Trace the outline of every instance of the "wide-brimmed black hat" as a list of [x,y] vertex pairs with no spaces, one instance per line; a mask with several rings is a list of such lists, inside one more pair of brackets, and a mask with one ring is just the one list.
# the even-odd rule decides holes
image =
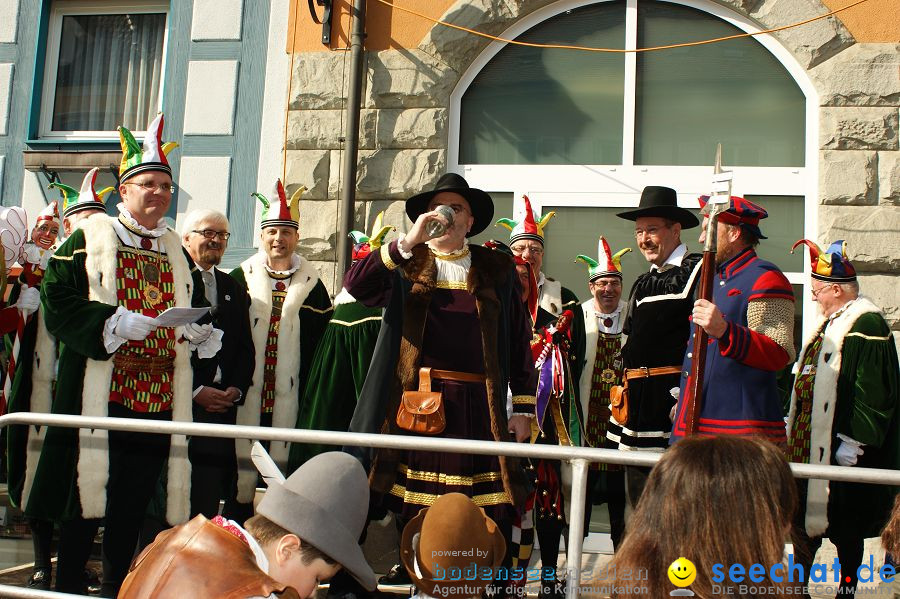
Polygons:
[[494,207],[490,195],[479,189],[471,188],[463,177],[455,173],[445,173],[437,182],[433,190],[420,193],[409,198],[406,202],[406,214],[414,222],[422,214],[428,211],[428,205],[433,197],[442,192],[451,192],[456,193],[466,199],[470,206],[474,220],[473,226],[466,237],[471,237],[483,231],[493,220]]
[[677,196],[675,190],[662,186],[646,186],[642,192],[638,209],[618,213],[617,216],[624,219],[634,221],[641,217],[658,217],[670,219],[681,224],[683,230],[699,226],[699,219],[687,209],[682,208],[677,205]]

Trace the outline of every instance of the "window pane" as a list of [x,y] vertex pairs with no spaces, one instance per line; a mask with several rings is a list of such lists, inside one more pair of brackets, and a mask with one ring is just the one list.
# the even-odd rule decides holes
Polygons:
[[798,250],[794,254],[790,254],[790,249],[794,242],[804,237],[804,198],[788,196],[760,196],[746,195],[748,199],[761,205],[768,212],[769,217],[761,221],[759,226],[762,232],[769,238],[761,241],[757,251],[761,257],[774,263],[785,272],[803,272],[806,254]]
[[[621,164],[624,66],[624,55],[553,49],[541,49],[507,45],[490,62],[473,81],[462,99],[460,130],[460,163],[467,164]],[[618,0],[569,10],[540,24],[516,39],[529,42],[620,48],[624,46],[625,2]]]
[[543,206],[543,214],[553,210],[557,214],[549,223],[545,231],[546,246],[543,264],[544,273],[560,281],[583,301],[590,295],[587,288],[588,266],[574,259],[581,253],[597,260],[599,235],[604,235],[613,253],[630,246],[633,250],[620,258],[623,272],[623,294],[626,298],[632,284],[638,275],[650,268],[639,252],[633,236],[634,224],[617,217],[616,213],[627,210],[624,208],[568,207]]
[[[638,54],[637,65],[635,164],[708,165],[713,159],[717,142],[723,143],[723,162],[733,166],[804,166],[805,99],[800,89],[777,59],[751,37],[719,43]],[[739,29],[707,13],[667,2],[640,0],[638,15],[638,47],[649,47],[714,38],[741,33]]]
[[158,110],[166,14],[111,14],[107,15],[67,15],[63,17],[52,123],[53,131],[114,131],[119,124],[133,130],[143,130]]
[[494,212],[492,224],[487,227],[483,232],[469,239],[469,243],[480,245],[489,240],[494,239],[502,242],[508,244],[510,232],[505,227],[492,225],[500,218],[511,218],[513,214],[513,193],[500,193],[492,192],[490,195],[493,201],[494,207]]

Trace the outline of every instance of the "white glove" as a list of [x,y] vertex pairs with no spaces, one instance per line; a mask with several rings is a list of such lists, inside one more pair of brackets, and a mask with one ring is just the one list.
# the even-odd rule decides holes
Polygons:
[[135,312],[126,312],[121,315],[114,330],[115,335],[128,340],[139,341],[146,339],[148,335],[157,329],[157,327],[155,319]]
[[835,453],[835,458],[839,465],[844,466],[853,466],[857,464],[858,456],[863,455],[864,451],[860,445],[841,440],[841,444]]
[[201,325],[194,323],[190,323],[184,326],[183,335],[184,338],[193,345],[199,345],[206,341],[209,338],[213,331],[213,325],[209,323]]
[[39,290],[34,287],[25,287],[18,298],[16,304],[16,308],[23,312],[24,316],[27,317],[37,311],[40,305],[40,297]]

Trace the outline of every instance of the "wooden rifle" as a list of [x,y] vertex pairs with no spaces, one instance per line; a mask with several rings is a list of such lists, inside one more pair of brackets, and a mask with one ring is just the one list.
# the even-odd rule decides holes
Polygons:
[[[701,213],[707,218],[705,225],[705,238],[700,279],[697,291],[697,299],[713,300],[713,283],[716,271],[717,235],[718,215],[728,209],[730,204],[732,172],[723,170],[721,159],[721,144],[718,144],[715,161],[712,190],[708,202]],[[702,406],[703,383],[708,343],[708,334],[700,325],[693,325],[691,367],[685,390],[686,422],[685,436],[696,434]]]

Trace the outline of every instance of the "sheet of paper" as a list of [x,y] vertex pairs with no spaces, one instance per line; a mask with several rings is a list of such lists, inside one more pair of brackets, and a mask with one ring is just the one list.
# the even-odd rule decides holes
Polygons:
[[157,326],[162,327],[170,327],[181,326],[195,322],[201,318],[209,312],[209,307],[196,308],[178,307],[171,307],[160,314],[155,319]]

